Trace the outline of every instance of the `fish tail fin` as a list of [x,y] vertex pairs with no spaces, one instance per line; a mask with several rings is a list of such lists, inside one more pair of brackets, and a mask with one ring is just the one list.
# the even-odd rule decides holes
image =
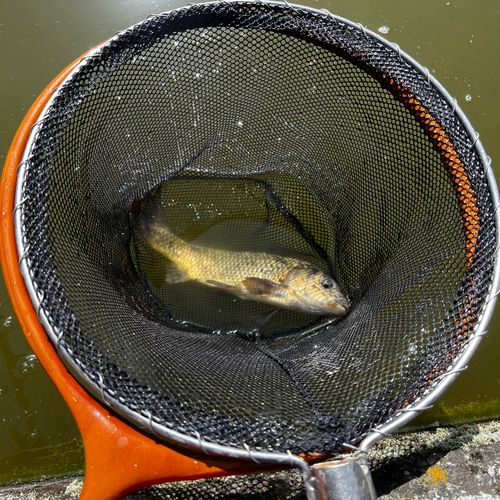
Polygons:
[[131,212],[135,233],[139,239],[164,256],[170,259],[174,248],[179,248],[184,242],[170,230],[166,222],[166,218],[161,201],[159,189],[158,192],[146,201],[143,200],[135,209],[134,213]]

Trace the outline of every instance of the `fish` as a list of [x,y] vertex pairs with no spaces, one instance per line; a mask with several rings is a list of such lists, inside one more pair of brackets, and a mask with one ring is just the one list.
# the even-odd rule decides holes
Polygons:
[[302,260],[267,253],[231,251],[202,246],[188,242],[176,235],[169,227],[159,201],[154,196],[147,201],[134,202],[131,212],[134,228],[139,238],[151,248],[166,258],[165,282],[172,285],[192,281],[226,292],[243,300],[250,300],[271,305],[277,308],[290,310],[305,314],[344,316],[349,312],[350,305],[336,281],[317,267]]

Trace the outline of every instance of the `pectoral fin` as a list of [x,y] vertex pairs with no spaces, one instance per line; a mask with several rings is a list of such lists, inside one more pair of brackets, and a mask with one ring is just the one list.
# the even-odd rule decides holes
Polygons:
[[272,310],[274,311],[264,313],[250,317],[250,321],[254,322],[260,328],[261,328],[270,320],[272,316],[278,312],[277,310]]
[[177,284],[185,282],[190,280],[191,278],[174,264],[169,261],[165,266],[165,272],[166,270],[165,278],[165,282],[169,284]]
[[242,282],[243,285],[249,293],[256,295],[264,295],[283,296],[286,286],[279,284],[267,279],[255,277],[246,277]]

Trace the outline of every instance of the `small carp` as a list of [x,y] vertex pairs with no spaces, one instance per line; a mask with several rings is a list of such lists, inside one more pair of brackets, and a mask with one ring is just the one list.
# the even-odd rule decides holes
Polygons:
[[176,236],[167,226],[163,212],[155,206],[155,197],[147,203],[143,201],[140,207],[137,203],[132,211],[135,230],[145,243],[168,259],[166,274],[166,282],[170,284],[182,283],[190,280],[231,293],[241,299],[257,301],[306,314],[344,316],[349,310],[349,303],[334,280],[318,268],[306,262],[292,258],[263,253],[226,251],[192,244]]

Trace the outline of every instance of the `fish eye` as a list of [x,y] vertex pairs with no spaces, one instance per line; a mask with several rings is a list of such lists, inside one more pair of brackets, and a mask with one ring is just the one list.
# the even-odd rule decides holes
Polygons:
[[323,278],[320,282],[321,286],[325,289],[331,289],[333,286],[333,280],[332,280],[329,278]]

